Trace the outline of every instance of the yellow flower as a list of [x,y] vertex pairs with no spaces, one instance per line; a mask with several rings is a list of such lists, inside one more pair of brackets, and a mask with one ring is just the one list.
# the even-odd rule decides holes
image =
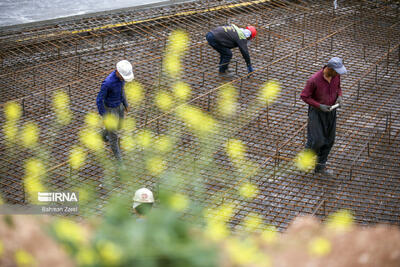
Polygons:
[[241,140],[233,139],[229,139],[226,144],[226,152],[232,160],[233,159],[243,159],[246,151],[246,147],[245,146]]
[[85,129],[80,132],[80,139],[81,143],[85,145],[88,148],[92,150],[97,151],[101,150],[103,147],[103,143],[100,135],[96,132],[92,130],[88,129]]
[[[1,258],[4,252],[4,246],[2,241],[0,239],[0,258]],[[3,204],[1,200],[0,205],[2,205]]]
[[222,115],[226,117],[231,116],[236,112],[237,98],[237,93],[235,88],[230,84],[226,85],[220,90],[218,100],[218,110],[221,114]]
[[15,252],[14,257],[16,263],[18,267],[29,266],[29,267],[34,266],[38,265],[37,264],[33,256],[29,253],[24,250],[20,249]]
[[135,140],[136,138],[136,143],[140,146],[144,148],[147,148],[152,144],[153,140],[152,133],[148,130],[140,130],[136,135]]
[[173,148],[173,144],[171,139],[169,136],[165,135],[161,135],[155,143],[155,147],[158,151],[166,153],[166,152],[170,152]]
[[133,118],[127,117],[128,118],[124,118],[122,122],[122,129],[128,132],[131,132],[135,130],[136,128],[136,122]]
[[308,246],[308,251],[310,255],[315,256],[324,256],[330,253],[331,249],[331,245],[330,241],[325,238],[321,237],[317,237],[312,240],[311,241]]
[[15,121],[19,119],[21,115],[21,108],[19,104],[15,102],[11,101],[5,104],[4,109],[5,116],[7,121]]
[[129,104],[135,106],[140,104],[144,97],[144,94],[142,86],[139,82],[135,81],[131,81],[133,82],[126,83],[124,88],[126,97]]
[[18,132],[18,129],[15,123],[15,122],[8,121],[4,124],[3,128],[3,132],[6,140],[12,142],[10,141],[14,141]]
[[134,138],[130,135],[123,135],[121,138],[121,148],[123,148],[125,150],[129,151],[133,150],[135,146],[135,142]]
[[118,130],[119,118],[116,114],[110,113],[106,113],[104,116],[104,124],[106,129],[110,131]]
[[86,153],[81,147],[75,147],[70,151],[69,162],[72,168],[75,169],[79,169],[83,164],[85,160],[87,154]]
[[177,194],[173,194],[169,199],[169,206],[174,210],[180,212],[184,210],[188,207],[189,203],[189,201],[188,197],[182,194],[176,193]]
[[269,226],[264,229],[261,236],[261,237],[264,242],[268,243],[272,243],[276,242],[277,238],[278,238],[278,234],[276,228],[273,226]]
[[206,236],[212,240],[219,241],[224,239],[229,235],[229,231],[225,222],[220,221],[211,219],[209,219],[207,224],[205,232]]
[[101,123],[100,116],[97,114],[93,112],[89,112],[85,117],[85,121],[86,125],[90,128],[96,128],[100,127]]
[[249,232],[253,232],[257,230],[261,226],[263,222],[261,218],[256,214],[252,213],[251,213],[245,218],[244,223],[244,228]]
[[177,109],[176,113],[177,117],[186,123],[188,127],[192,128],[193,129],[195,133],[202,135],[209,133],[215,128],[216,124],[216,123],[212,117],[205,113],[201,110],[199,108],[187,105],[184,105]]
[[178,55],[174,54],[166,54],[163,62],[164,68],[169,75],[174,78],[178,76],[180,72],[181,68],[181,63],[179,58]]
[[187,33],[182,30],[176,30],[172,32],[169,38],[169,42],[168,47],[172,53],[180,53],[184,52],[187,48],[189,42],[189,38]]
[[328,216],[327,225],[328,228],[332,229],[343,230],[347,230],[352,227],[353,223],[353,214],[348,210],[340,210]]
[[97,256],[94,250],[90,248],[84,247],[80,247],[77,254],[76,258],[79,265],[92,265],[96,263]]
[[166,163],[165,162],[161,157],[157,156],[151,158],[146,161],[146,168],[149,172],[151,174],[156,176],[162,173],[166,167]]
[[306,172],[310,171],[314,169],[316,165],[317,157],[314,151],[312,150],[307,149],[307,150],[302,151],[296,156],[295,161],[296,166],[301,170]]
[[255,244],[251,239],[240,240],[236,238],[230,238],[227,243],[226,247],[231,259],[234,261],[235,265],[242,266],[270,266],[271,263],[269,257],[265,253],[261,253]]
[[242,185],[239,190],[240,195],[246,198],[254,198],[258,193],[258,187],[251,183],[246,183]]
[[109,241],[100,241],[98,244],[99,253],[103,262],[108,266],[118,266],[121,260],[122,255],[121,248],[120,248],[115,244]]
[[167,111],[171,108],[173,104],[173,100],[170,94],[166,92],[158,92],[155,97],[155,103],[158,108],[163,111]]
[[35,146],[38,140],[38,132],[39,132],[38,128],[35,123],[29,122],[31,123],[27,123],[22,131],[21,137],[23,145],[26,147],[31,147]]
[[44,186],[43,186],[41,182],[41,178],[45,175],[45,168],[42,162],[39,160],[35,158],[29,158],[25,163],[25,174],[24,185],[25,189],[29,196],[31,201],[35,203],[37,202],[37,193],[40,192],[46,191]]
[[261,92],[260,97],[261,101],[268,103],[266,104],[270,104],[274,103],[280,93],[281,87],[280,89],[280,84],[276,81],[275,80],[271,80],[264,84],[261,90]]
[[57,122],[63,125],[65,125],[69,123],[71,119],[72,115],[69,109],[69,98],[67,94],[63,91],[55,91],[53,95],[53,103],[52,101],[53,106],[53,110],[56,114]]
[[178,81],[173,85],[174,95],[177,99],[184,101],[188,99],[190,97],[191,93],[191,89],[189,85],[181,81]]
[[53,225],[54,230],[58,238],[62,240],[63,241],[68,241],[77,244],[81,244],[85,242],[85,234],[83,228],[79,225],[73,221],[68,219],[58,219]]

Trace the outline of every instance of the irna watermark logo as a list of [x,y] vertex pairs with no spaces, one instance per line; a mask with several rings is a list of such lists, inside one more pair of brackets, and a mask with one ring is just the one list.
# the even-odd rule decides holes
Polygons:
[[74,192],[38,192],[38,201],[41,202],[78,202],[78,193]]

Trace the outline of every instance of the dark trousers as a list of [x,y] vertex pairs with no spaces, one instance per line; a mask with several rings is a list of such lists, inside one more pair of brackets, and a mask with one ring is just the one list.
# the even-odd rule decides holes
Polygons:
[[216,40],[213,34],[214,33],[208,32],[206,35],[206,40],[208,41],[209,45],[213,47],[220,55],[219,68],[219,72],[224,73],[228,68],[229,63],[232,57],[232,53],[230,49],[226,47],[225,47],[218,42]]
[[314,150],[318,157],[318,163],[315,170],[324,169],[327,161],[328,156],[333,145],[334,144],[336,128],[336,110],[329,112],[324,112],[316,108],[309,106],[308,113],[307,139],[306,148]]
[[118,161],[121,161],[121,153],[119,143],[119,139],[117,131],[121,128],[123,117],[124,119],[124,108],[123,104],[121,104],[117,107],[112,108],[105,106],[106,112],[106,114],[109,113],[113,114],[118,120],[118,129],[116,130],[110,130],[104,129],[103,133],[103,137],[109,141],[110,143],[111,148],[114,155]]

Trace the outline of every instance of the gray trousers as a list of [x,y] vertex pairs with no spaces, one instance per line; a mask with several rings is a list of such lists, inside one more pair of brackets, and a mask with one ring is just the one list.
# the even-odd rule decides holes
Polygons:
[[110,113],[115,115],[118,119],[118,129],[116,130],[110,130],[104,129],[102,134],[104,139],[110,142],[110,145],[113,153],[117,160],[121,161],[121,153],[119,143],[118,131],[121,127],[124,116],[124,106],[122,103],[117,107],[112,108],[105,106],[106,114]]

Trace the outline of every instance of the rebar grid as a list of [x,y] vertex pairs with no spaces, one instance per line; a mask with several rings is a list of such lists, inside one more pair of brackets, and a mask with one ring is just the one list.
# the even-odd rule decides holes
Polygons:
[[[233,123],[226,121],[220,134],[244,140],[248,148],[247,157],[260,165],[249,179],[261,190],[253,201],[244,200],[233,193],[241,182],[233,179],[235,172],[222,149],[214,154],[215,166],[205,166],[201,176],[208,184],[206,206],[215,207],[213,196],[217,191],[223,195],[223,201],[234,203],[237,211],[231,223],[240,227],[241,220],[249,213],[261,214],[266,222],[284,230],[294,216],[303,213],[316,214],[322,218],[339,208],[351,209],[359,223],[387,222],[400,225],[399,136],[399,60],[399,5],[388,3],[379,5],[371,1],[359,1],[333,9],[330,1],[312,1],[295,4],[290,1],[198,1],[174,6],[100,16],[13,32],[9,30],[1,33],[1,107],[6,101],[15,100],[24,106],[22,124],[30,119],[36,121],[41,129],[41,143],[51,142],[51,159],[48,166],[53,188],[67,189],[92,181],[101,182],[104,170],[91,158],[78,174],[72,174],[66,161],[70,147],[77,142],[77,134],[82,127],[85,113],[95,110],[95,98],[101,82],[119,60],[125,58],[133,63],[135,76],[142,84],[146,92],[146,104],[133,114],[139,128],[148,128],[158,134],[179,132],[185,127],[169,113],[161,113],[151,101],[158,89],[169,84],[162,75],[162,57],[168,35],[173,29],[182,28],[190,34],[190,47],[184,62],[184,80],[192,86],[193,96],[189,102],[217,116],[216,101],[219,89],[229,81],[219,79],[217,72],[217,53],[206,44],[203,36],[211,28],[228,23],[256,25],[259,34],[250,46],[250,53],[256,72],[248,79],[241,54],[235,51],[230,67],[238,76],[231,82],[239,92],[239,115]],[[310,174],[300,172],[292,164],[293,159],[304,147],[306,131],[306,104],[299,99],[299,95],[308,77],[322,66],[333,55],[342,57],[350,73],[342,78],[342,87],[347,106],[338,111],[337,136],[328,163],[337,175],[330,179],[317,178]],[[31,155],[25,151],[17,151],[7,154],[1,133],[1,162],[2,178],[0,182],[3,196],[9,203],[23,203],[24,195],[21,182],[24,160]],[[62,130],[50,127],[54,114],[51,110],[51,93],[57,89],[64,90],[70,95],[74,121]],[[282,91],[277,103],[268,107],[247,110],[255,99],[260,86],[270,78],[281,82]],[[183,159],[186,151],[192,148],[196,138],[188,131],[167,164],[173,166]],[[143,172],[140,182],[154,189],[157,185],[156,180],[146,172],[141,164],[136,165]],[[181,186],[193,199],[201,198],[188,181],[183,180]],[[210,168],[218,168],[218,175],[210,176]],[[192,164],[194,168],[202,160],[195,158]],[[135,159],[129,159],[133,164],[140,161],[140,155]],[[125,188],[115,188],[123,193]],[[105,199],[107,193],[100,192]]]

